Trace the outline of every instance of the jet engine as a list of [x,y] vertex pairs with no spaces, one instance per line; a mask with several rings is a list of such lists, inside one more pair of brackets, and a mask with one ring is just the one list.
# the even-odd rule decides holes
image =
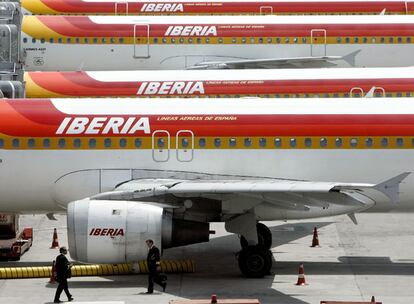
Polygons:
[[95,200],[84,199],[70,203],[68,207],[67,218],[69,251],[72,258],[79,261],[91,263],[121,263],[146,259],[147,251],[145,240],[152,239],[159,248],[168,248],[209,241],[209,223],[177,219],[173,218],[172,213],[163,208],[146,203],[139,202]]

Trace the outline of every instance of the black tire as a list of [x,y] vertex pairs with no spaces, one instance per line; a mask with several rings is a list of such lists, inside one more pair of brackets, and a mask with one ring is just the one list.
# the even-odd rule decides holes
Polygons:
[[241,251],[239,254],[238,259],[239,268],[243,275],[249,278],[261,278],[269,274],[272,267],[272,259],[271,252],[269,255],[269,250],[265,250],[265,249],[254,246],[249,246]]
[[[270,249],[272,246],[272,234],[269,228],[265,225],[261,223],[257,223],[256,225],[258,236],[258,247],[260,247],[264,249]],[[247,240],[242,235],[240,238],[240,243],[243,250],[249,246]]]

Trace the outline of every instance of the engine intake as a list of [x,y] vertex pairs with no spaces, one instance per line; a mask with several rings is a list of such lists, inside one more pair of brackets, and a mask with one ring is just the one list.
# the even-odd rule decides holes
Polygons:
[[94,200],[86,199],[69,203],[67,217],[69,249],[71,257],[76,260],[91,263],[122,263],[145,259],[147,254],[146,239],[153,239],[159,248],[169,248],[209,241],[209,223],[174,219],[171,214],[162,208],[144,203],[138,202]]

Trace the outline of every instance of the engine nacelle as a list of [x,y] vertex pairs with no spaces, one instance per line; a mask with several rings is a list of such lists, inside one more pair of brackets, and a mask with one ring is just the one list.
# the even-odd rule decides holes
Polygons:
[[69,203],[67,217],[69,250],[72,258],[76,260],[91,263],[121,263],[145,259],[147,255],[146,239],[153,239],[158,248],[168,248],[209,241],[209,224],[205,223],[173,219],[171,214],[159,207],[139,202],[94,200],[86,199]]

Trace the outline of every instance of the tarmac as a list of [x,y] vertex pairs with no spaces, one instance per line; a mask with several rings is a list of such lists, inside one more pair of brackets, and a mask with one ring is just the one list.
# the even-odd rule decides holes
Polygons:
[[[74,303],[101,303],[110,304],[133,303],[167,303],[174,299],[193,299],[208,298],[214,293],[220,298],[258,298],[261,303],[304,304],[319,304],[321,300],[331,300],[370,301],[372,295],[384,304],[405,304],[414,302],[413,276],[414,272],[414,235],[413,214],[357,214],[359,225],[354,225],[347,216],[302,221],[280,222],[266,222],[273,233],[273,255],[275,260],[273,265],[272,274],[262,279],[245,279],[239,272],[235,255],[240,250],[239,237],[226,232],[222,223],[211,223],[211,229],[216,231],[210,242],[166,250],[163,259],[193,259],[196,263],[196,272],[191,274],[169,274],[167,290],[163,293],[158,290],[152,295],[145,295],[147,280],[147,275],[136,275],[101,277],[78,277],[70,279],[69,287],[75,299]],[[52,221],[43,215],[25,215],[20,217],[20,228],[30,226],[34,228],[34,243],[31,249],[25,253],[19,262],[10,262],[0,263],[0,267],[11,266],[30,266],[50,264],[58,253],[58,249],[49,249],[52,241],[53,228],[57,228],[60,245],[67,245],[66,226],[66,219],[64,215],[56,215],[57,221]],[[0,303],[52,303],[56,285],[48,284],[48,279],[16,279],[12,280],[0,280]],[[304,262],[307,286],[296,286],[299,263]],[[318,227],[320,248],[311,248],[313,227]],[[63,293],[61,300],[66,299]]]

